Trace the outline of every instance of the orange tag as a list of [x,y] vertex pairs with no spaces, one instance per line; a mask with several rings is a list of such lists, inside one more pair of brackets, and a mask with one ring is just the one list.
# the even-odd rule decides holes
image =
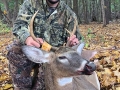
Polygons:
[[44,41],[42,45],[41,49],[45,51],[50,51],[51,47],[51,45]]

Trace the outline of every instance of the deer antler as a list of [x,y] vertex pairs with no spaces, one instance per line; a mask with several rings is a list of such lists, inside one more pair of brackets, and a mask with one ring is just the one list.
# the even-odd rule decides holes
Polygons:
[[[75,17],[74,24],[75,22],[74,27],[72,32],[71,32],[65,28],[65,29],[70,35],[70,37],[75,34],[76,31],[77,21]],[[69,40],[66,44],[66,46],[69,46],[70,42]]]
[[39,40],[38,41],[33,32],[33,23],[34,19],[38,12],[38,11],[32,16],[29,27],[30,31],[29,29],[31,37],[37,42],[40,43]]
[[34,19],[38,12],[38,10],[32,17],[30,22],[30,26],[29,24],[28,29],[30,29],[29,32],[30,30],[30,34],[33,39],[37,42],[41,44],[42,44],[42,49],[46,51],[53,50],[51,51],[55,51],[59,48],[55,47],[51,46],[51,45],[44,41],[43,43],[40,43],[39,40],[38,41],[33,32],[33,23]]

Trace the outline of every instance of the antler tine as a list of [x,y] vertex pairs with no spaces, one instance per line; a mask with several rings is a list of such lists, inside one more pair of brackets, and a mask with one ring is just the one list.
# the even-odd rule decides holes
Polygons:
[[77,19],[75,18],[74,24],[75,22],[73,30],[71,34],[72,35],[74,35],[76,31],[77,23]]
[[[40,43],[39,40],[38,41],[33,32],[33,23],[34,19],[38,12],[38,10],[32,17],[30,22],[30,26],[29,24],[28,29],[30,29],[29,32],[30,30],[30,34],[33,39],[37,42]],[[55,47],[54,47],[50,45],[51,46],[51,50],[54,51],[55,51],[59,48]]]
[[38,12],[38,10],[32,17],[30,23],[29,28],[30,26],[30,34],[33,39],[37,42],[40,43],[39,40],[38,41],[33,32],[33,23],[34,19]]
[[[75,34],[76,31],[77,21],[75,17],[74,24],[75,22],[73,30],[71,33],[69,30],[65,29],[70,35],[70,37]],[[66,46],[69,46],[70,42],[69,40],[66,44]]]

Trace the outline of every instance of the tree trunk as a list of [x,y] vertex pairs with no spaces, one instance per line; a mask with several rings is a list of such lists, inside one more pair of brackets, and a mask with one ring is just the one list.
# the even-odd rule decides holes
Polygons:
[[83,11],[82,6],[81,0],[78,0],[78,23],[82,23],[82,9]]
[[2,14],[1,5],[0,7],[0,19],[1,21],[3,17]]
[[7,11],[7,16],[10,21],[10,16],[9,5],[8,0],[2,0],[3,4],[4,3],[6,11]]
[[82,0],[83,6],[84,19],[84,23],[87,24],[89,23],[87,13],[88,15],[87,3],[87,1],[86,0]]
[[109,1],[111,0],[104,0],[105,8],[106,6],[105,11],[106,23],[107,24],[109,24],[110,17],[109,13],[110,15],[109,11],[110,13],[109,5]]
[[117,6],[116,1],[113,1],[114,9],[114,18],[117,22],[118,17],[117,19]]
[[92,10],[91,15],[92,13],[91,18],[92,20],[90,21],[96,21],[96,12],[95,8],[96,10],[95,4],[96,6],[95,0],[90,1],[92,2],[92,8],[91,12]]
[[18,0],[14,0],[14,7],[13,18],[12,22],[14,22],[17,16],[18,10],[19,12],[19,8],[18,5],[19,7],[18,3],[19,4]]
[[6,17],[6,21],[11,27],[12,23],[12,20],[10,16],[12,15],[10,12],[9,6],[9,2],[8,4],[9,0],[2,0],[3,4],[4,2],[5,9],[7,13],[8,14],[3,15]]
[[111,15],[111,0],[106,1],[108,2],[108,13],[109,21],[111,21],[112,20]]
[[99,0],[97,5],[98,7],[98,14],[97,12],[98,22],[101,23],[102,21],[102,11],[101,0]]
[[76,14],[78,17],[78,0],[74,0],[73,3],[73,10]]
[[104,0],[101,0],[102,13],[103,19],[103,27],[105,27],[107,25],[106,21],[105,12],[105,7],[106,9]]

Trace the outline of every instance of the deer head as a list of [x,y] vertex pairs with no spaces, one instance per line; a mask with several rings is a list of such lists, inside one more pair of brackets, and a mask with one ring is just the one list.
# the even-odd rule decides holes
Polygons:
[[94,63],[81,57],[82,48],[84,47],[84,43],[82,43],[77,47],[76,51],[74,48],[70,47],[65,47],[63,46],[58,49],[54,52],[48,52],[44,51],[39,48],[38,48],[31,46],[26,46],[28,45],[22,46],[22,50],[25,55],[26,55],[28,59],[36,63],[46,63],[50,64],[59,70],[59,71],[67,73],[68,74],[64,74],[67,76],[74,75],[88,75],[92,74],[93,71],[95,71],[96,67]]

